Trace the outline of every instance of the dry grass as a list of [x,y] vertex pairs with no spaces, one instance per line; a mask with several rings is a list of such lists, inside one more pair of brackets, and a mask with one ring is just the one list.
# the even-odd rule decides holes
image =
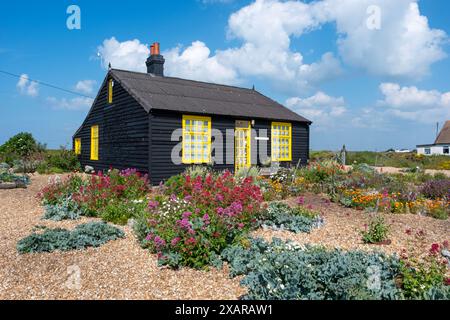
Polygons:
[[[84,251],[60,252],[41,254],[19,255],[16,250],[17,241],[30,234],[34,226],[39,225],[54,227],[72,228],[76,225],[91,220],[86,218],[76,221],[54,222],[41,220],[43,209],[34,195],[47,183],[48,177],[36,175],[32,179],[32,184],[28,189],[0,190],[0,299],[236,299],[245,293],[245,289],[239,286],[239,279],[229,279],[227,270],[196,271],[189,269],[182,269],[178,271],[158,268],[155,256],[139,247],[131,230],[127,227],[123,227],[127,238],[107,243],[99,248],[91,248]],[[378,249],[390,253],[400,252],[403,248],[412,247],[416,255],[425,254],[432,243],[449,240],[450,222],[410,215],[391,215],[387,218],[392,225],[392,245],[375,247],[362,244],[359,232],[368,220],[368,216],[361,212],[326,203],[317,196],[307,195],[306,201],[322,211],[327,225],[309,234],[298,234],[259,230],[253,234],[269,239],[274,236],[284,239],[289,239],[304,243],[322,244],[328,247],[369,250]],[[66,285],[69,278],[68,270],[69,266],[78,266],[81,273],[81,289],[71,289]],[[414,233],[420,230],[425,230],[425,237],[408,236],[405,231],[410,228]]]

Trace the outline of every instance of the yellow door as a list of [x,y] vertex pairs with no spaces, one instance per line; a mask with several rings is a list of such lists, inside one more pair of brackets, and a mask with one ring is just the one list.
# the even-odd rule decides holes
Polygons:
[[251,165],[251,134],[250,123],[247,121],[236,121],[235,136],[235,170],[236,172],[242,168],[249,168]]

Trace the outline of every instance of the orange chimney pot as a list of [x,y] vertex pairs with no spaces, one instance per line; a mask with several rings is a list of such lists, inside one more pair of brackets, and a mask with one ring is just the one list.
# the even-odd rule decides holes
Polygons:
[[154,45],[154,54],[156,55],[160,55],[160,44],[157,42],[155,42]]

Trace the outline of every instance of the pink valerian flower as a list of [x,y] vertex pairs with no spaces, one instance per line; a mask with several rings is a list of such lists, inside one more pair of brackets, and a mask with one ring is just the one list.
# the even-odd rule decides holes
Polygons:
[[171,202],[172,201],[176,201],[177,200],[177,196],[174,194],[173,193],[170,197]]
[[171,240],[171,244],[172,246],[176,246],[181,239],[180,237],[175,237],[175,238]]
[[243,229],[245,225],[243,224],[245,223],[239,223],[238,226],[239,229]]
[[449,243],[446,239],[443,243],[443,247],[447,249],[449,249]]
[[194,244],[196,244],[197,240],[196,242],[196,239],[193,237],[190,238],[185,241],[186,246],[187,245]]
[[150,201],[148,205],[148,208],[152,210],[157,208],[159,206],[159,202],[157,201]]
[[185,201],[190,202],[191,201],[193,197],[191,195],[187,195],[184,199]]
[[152,240],[154,236],[153,233],[149,233],[146,237],[145,240],[150,241]]
[[218,202],[222,202],[224,199],[223,195],[219,194],[216,195],[216,199]]
[[205,214],[203,217],[203,222],[207,225],[211,224],[210,223],[210,218],[208,214]]
[[297,204],[301,206],[303,206],[305,204],[305,200],[304,197],[298,197],[297,200]]
[[312,210],[313,210],[313,206],[311,204],[307,206],[307,209]]

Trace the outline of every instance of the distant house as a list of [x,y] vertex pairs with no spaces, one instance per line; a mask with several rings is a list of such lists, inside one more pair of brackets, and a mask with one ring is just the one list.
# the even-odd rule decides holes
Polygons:
[[[253,89],[242,88],[182,79],[164,76],[164,66],[165,60],[160,53],[159,42],[151,46],[150,55],[146,63],[148,73],[142,73],[110,69],[86,118],[73,137],[73,147],[83,167],[90,166],[96,170],[133,168],[149,174],[152,183],[157,184],[183,171],[187,167],[194,164],[213,165],[214,169],[235,171],[253,165],[265,164],[270,160],[284,166],[306,164],[309,158],[310,121]],[[224,152],[218,152],[218,144],[227,145]]]
[[425,145],[417,145],[417,153],[421,155],[445,155],[450,156],[450,121],[447,121],[433,144]]

